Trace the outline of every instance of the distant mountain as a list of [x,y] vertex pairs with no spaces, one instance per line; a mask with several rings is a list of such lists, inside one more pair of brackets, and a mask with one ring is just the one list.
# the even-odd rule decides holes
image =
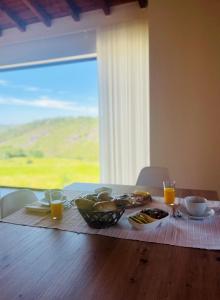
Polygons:
[[23,125],[13,126],[8,127],[0,126],[0,158],[6,158],[23,156],[52,157],[58,157],[79,159],[86,160],[98,160],[98,118],[88,117],[81,117],[73,118],[69,117],[67,118],[62,118],[46,119],[41,121],[37,121]]
[[5,125],[1,125],[0,123],[0,134],[4,133],[4,132],[10,128],[12,126]]

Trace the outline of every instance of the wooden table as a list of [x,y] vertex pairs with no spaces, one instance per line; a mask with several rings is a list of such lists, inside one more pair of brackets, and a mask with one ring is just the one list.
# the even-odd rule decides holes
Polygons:
[[[127,240],[92,235],[78,234],[56,230],[0,223],[0,300],[23,299],[31,300],[35,299],[56,300],[60,299],[105,300],[174,299],[199,299],[220,299],[220,251],[202,250]],[[216,195],[211,192],[200,191],[200,195],[215,199]],[[78,190],[80,188],[86,190],[90,185],[76,185],[69,188]],[[116,189],[125,191],[126,187],[116,187]],[[186,191],[180,190],[177,192],[183,195]],[[160,193],[159,189],[153,191]],[[191,190],[187,192],[193,194]]]
[[[102,185],[104,184],[83,183],[75,183],[65,187],[64,189],[68,190],[85,191],[93,191],[98,188],[103,187],[103,186],[112,188],[115,192],[120,194],[121,193],[131,192],[135,190],[142,190],[150,192],[153,196],[163,196],[163,188],[155,188],[143,186],[121,185],[108,184]],[[210,200],[219,200],[217,191],[204,190],[192,189],[177,188],[176,191],[176,196],[179,197],[183,197],[195,195],[196,196],[201,196],[206,198]]]

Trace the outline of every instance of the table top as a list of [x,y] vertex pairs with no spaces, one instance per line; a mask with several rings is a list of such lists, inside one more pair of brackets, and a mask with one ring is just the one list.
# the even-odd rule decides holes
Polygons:
[[[220,251],[213,251],[179,247],[113,238],[103,236],[80,234],[56,230],[0,223],[0,286],[1,294],[0,299],[8,300],[15,299],[62,299],[66,300],[71,299],[121,300],[158,299],[220,299]],[[87,190],[95,185],[77,184],[68,188],[78,190]],[[200,195],[213,199],[217,198],[210,192],[200,191]],[[115,189],[126,190],[124,186],[116,186]],[[179,190],[178,193],[184,194],[187,190]],[[191,189],[188,193],[193,194]]]
[[[68,190],[85,191],[93,191],[98,188],[103,187],[103,186],[112,188],[115,192],[120,194],[128,192],[126,193],[132,192],[135,190],[147,191],[151,193],[151,195],[156,196],[163,196],[163,188],[154,187],[140,186],[127,185],[107,184],[85,183],[75,183],[65,187],[64,189]],[[176,188],[176,196],[178,197],[195,196],[201,196],[206,198],[209,200],[219,200],[217,191],[204,190],[194,189]]]

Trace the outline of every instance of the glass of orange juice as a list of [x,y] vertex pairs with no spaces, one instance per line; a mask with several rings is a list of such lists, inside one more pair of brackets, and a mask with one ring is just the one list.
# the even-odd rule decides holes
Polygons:
[[170,205],[174,204],[175,200],[175,181],[171,180],[165,180],[167,181],[163,181],[164,193],[164,199],[165,203]]
[[48,199],[50,203],[51,214],[51,218],[54,220],[58,220],[62,219],[63,213],[63,204],[62,197],[58,197],[58,195],[54,196],[54,192],[55,191],[51,190],[47,192],[50,194],[48,195],[50,199]]
[[58,220],[62,219],[63,213],[63,202],[60,200],[53,200],[51,203],[50,207],[51,209],[51,218],[54,220]]

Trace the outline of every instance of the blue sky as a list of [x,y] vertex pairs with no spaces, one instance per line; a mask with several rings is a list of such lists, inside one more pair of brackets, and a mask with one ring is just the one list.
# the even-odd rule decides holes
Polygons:
[[9,71],[0,73],[0,125],[11,125],[31,122],[32,121],[47,118],[71,116],[98,116],[97,63],[94,59],[93,61],[76,62],[72,63],[27,69]]

